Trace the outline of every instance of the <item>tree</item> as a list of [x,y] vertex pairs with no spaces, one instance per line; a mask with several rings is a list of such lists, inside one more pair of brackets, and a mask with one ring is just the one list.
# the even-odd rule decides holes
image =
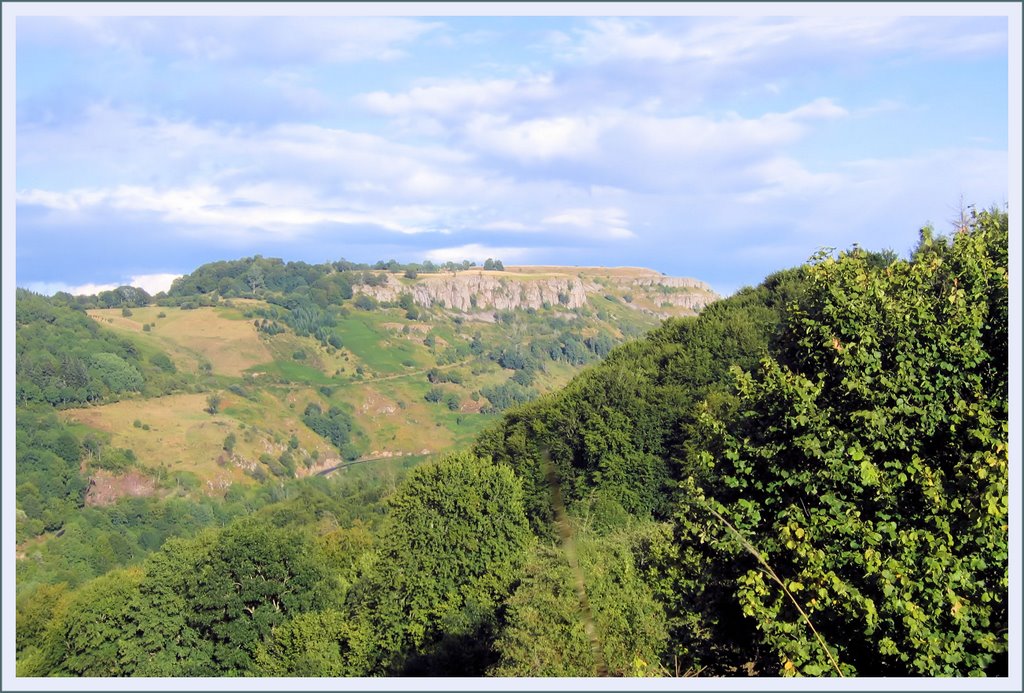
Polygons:
[[304,533],[266,525],[255,519],[242,519],[223,530],[205,555],[194,566],[176,591],[184,598],[188,613],[185,623],[210,644],[211,667],[220,675],[239,675],[254,672],[254,660],[259,644],[274,628],[294,615],[326,607],[334,588],[333,582]]
[[207,406],[205,410],[210,414],[214,415],[218,413],[222,400],[219,394],[211,393],[206,397]]
[[255,296],[258,289],[264,288],[265,282],[265,277],[262,267],[254,260],[245,276],[245,280],[251,294]]
[[138,663],[137,644],[134,639],[139,627],[139,616],[142,605],[138,587],[143,575],[139,569],[115,571],[91,581],[75,592],[64,608],[60,610],[45,637],[44,653],[39,661],[40,671],[28,675],[52,674],[103,677],[132,675]]
[[[497,676],[538,676],[585,677],[598,675],[594,646],[599,650],[602,664],[612,676],[651,675],[658,673],[660,656],[665,646],[667,636],[664,611],[636,569],[626,536],[598,537],[591,535],[578,541],[581,576],[585,584],[589,613],[582,613],[577,587],[577,576],[573,574],[563,552],[555,547],[538,546],[525,570],[525,576],[508,602],[508,622],[497,639],[496,648],[500,653],[500,662],[490,673]],[[588,635],[586,623],[590,618],[592,634]]]
[[303,415],[303,422],[316,433],[330,441],[346,458],[354,458],[356,455],[350,444],[350,436],[352,429],[352,419],[345,411],[333,405],[325,415],[319,405],[311,402],[307,405]]
[[390,501],[389,519],[382,532],[380,555],[370,574],[350,592],[348,600],[368,623],[377,660],[383,671],[480,675],[491,659],[490,644],[496,628],[496,610],[507,596],[532,540],[523,510],[521,484],[509,468],[462,453],[446,456],[437,462],[415,468]]
[[912,259],[883,266],[858,249],[834,257],[823,253],[809,269],[811,291],[790,314],[775,357],[765,359],[756,374],[735,373],[739,407],[732,416],[705,416],[704,448],[696,468],[714,469],[714,477],[691,482],[682,514],[689,538],[718,536],[718,554],[705,564],[733,582],[736,603],[760,633],[761,646],[771,649],[780,673],[888,675],[1006,674],[1007,663],[1007,311],[1007,215],[985,212],[950,240],[924,237]]
[[104,383],[111,392],[116,393],[141,390],[144,382],[143,377],[135,367],[117,354],[106,352],[92,354],[90,372]]
[[369,311],[374,310],[377,306],[377,302],[371,297],[365,294],[359,294],[354,301],[354,306],[362,310]]
[[41,584],[29,590],[24,590],[18,595],[16,615],[16,638],[18,655],[20,660],[31,650],[37,651],[44,645],[44,638],[47,628],[54,619],[55,614],[62,613],[66,607],[64,603],[68,594],[68,586],[65,582],[54,585]]
[[256,654],[256,674],[263,676],[322,677],[363,676],[369,675],[368,664],[365,658],[367,635],[343,613],[333,609],[303,613],[273,629],[270,634],[259,647]]
[[161,370],[168,373],[176,373],[176,367],[169,357],[164,352],[159,352],[152,355],[149,360],[155,366]]

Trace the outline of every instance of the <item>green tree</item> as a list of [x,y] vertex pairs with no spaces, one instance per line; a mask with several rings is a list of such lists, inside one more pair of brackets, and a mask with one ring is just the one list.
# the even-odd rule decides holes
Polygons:
[[783,673],[830,674],[839,669],[864,675],[926,675],[1007,674],[1007,372],[1006,367],[1007,215],[985,212],[950,240],[925,237],[911,260],[881,264],[862,251],[820,256],[810,268],[811,291],[790,314],[775,358],[766,358],[757,374],[736,373],[739,408],[732,417],[705,417],[705,449],[697,460],[715,476],[692,482],[684,516],[705,518],[706,524],[690,529],[690,537],[718,535],[720,554],[711,561],[722,578],[731,574],[737,602],[777,659],[762,663]]
[[362,310],[369,311],[374,310],[377,306],[377,302],[371,297],[365,294],[359,294],[354,301],[354,306]]
[[262,267],[254,260],[245,276],[245,280],[251,294],[255,296],[258,290],[264,288],[265,284],[265,276]]
[[142,578],[141,569],[113,571],[88,583],[74,593],[55,619],[45,637],[44,654],[39,663],[41,670],[27,675],[51,674],[102,677],[130,675],[134,673],[137,659],[135,636],[139,628],[138,616],[141,609],[141,600],[138,588]]
[[219,412],[222,400],[219,394],[215,393],[211,393],[206,397],[207,406],[205,410],[213,416]]
[[348,598],[368,624],[379,671],[415,673],[481,674],[492,657],[490,646],[497,623],[496,611],[507,596],[532,540],[522,506],[522,491],[518,480],[509,468],[465,454],[453,454],[427,465],[416,467],[391,499],[388,521],[381,533],[380,555],[366,578],[351,591]]
[[211,644],[212,668],[221,675],[238,675],[252,672],[257,646],[272,630],[292,616],[326,607],[334,589],[333,582],[304,533],[265,525],[255,520],[245,519],[236,522],[221,532],[216,542],[180,588],[189,613],[185,622]]
[[55,614],[62,613],[66,607],[64,603],[68,594],[68,586],[65,582],[54,585],[39,585],[18,595],[16,609],[16,645],[19,659],[32,657],[44,643],[44,636],[48,627],[54,618]]
[[[666,643],[667,634],[664,611],[634,565],[634,558],[626,536],[598,537],[592,535],[578,542],[578,555],[590,613],[582,613],[574,576],[562,550],[542,545],[537,548],[514,595],[508,601],[507,623],[495,645],[501,656],[499,664],[488,673],[498,676],[533,676],[587,677],[598,675],[594,650],[595,643],[601,654],[601,662],[612,676],[654,675],[659,672],[660,657]],[[588,634],[585,621],[592,618],[592,635]]]
[[359,629],[345,614],[332,609],[303,613],[274,628],[258,649],[256,655],[256,673],[262,676],[319,677],[368,676],[368,663],[365,658],[367,634]]
[[116,393],[141,390],[144,381],[142,376],[136,368],[114,353],[101,352],[91,355],[91,370],[107,387],[111,392]]

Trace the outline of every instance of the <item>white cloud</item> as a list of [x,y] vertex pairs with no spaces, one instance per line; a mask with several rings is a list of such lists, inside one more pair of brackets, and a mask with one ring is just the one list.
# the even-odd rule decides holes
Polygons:
[[[736,115],[668,117],[619,109],[518,121],[507,115],[475,114],[466,123],[464,145],[406,144],[373,134],[306,124],[283,124],[261,129],[196,124],[97,106],[75,127],[61,132],[27,128],[19,140],[19,180],[32,180],[33,168],[60,169],[85,180],[124,179],[155,182],[142,184],[73,185],[63,190],[28,185],[17,193],[18,202],[47,210],[50,220],[98,219],[105,215],[159,220],[170,232],[192,239],[211,235],[237,245],[250,240],[296,240],[324,225],[371,226],[400,234],[471,231],[499,234],[534,233],[543,229],[607,239],[636,238],[636,229],[627,219],[637,191],[677,194],[682,188],[712,192],[726,187],[770,197],[796,190],[782,185],[767,163],[779,160],[781,148],[799,140],[818,119],[845,117],[846,110],[824,97],[785,112],[745,118]],[[492,173],[488,158],[510,160],[528,170],[525,176]],[[88,164],[107,161],[112,170]]]
[[180,274],[167,273],[136,275],[130,278],[128,285],[139,287],[151,294],[155,294],[169,289],[174,280],[183,275]]
[[625,210],[618,208],[575,208],[562,210],[543,219],[544,224],[560,226],[567,226],[579,229],[592,238],[621,239],[633,238],[637,235],[628,228],[628,214]]
[[843,175],[831,172],[821,173],[812,173],[797,161],[788,157],[780,156],[756,164],[748,168],[745,173],[753,179],[754,189],[737,196],[737,201],[746,204],[758,204],[774,199],[784,199],[791,203],[795,201],[834,195],[841,191],[847,181]]
[[425,114],[437,116],[465,116],[467,112],[501,110],[503,105],[512,102],[517,104],[548,99],[555,95],[551,75],[537,75],[521,79],[463,80],[446,81],[429,85],[415,87],[408,91],[394,94],[381,91],[363,94],[356,97],[356,101],[373,112],[391,116],[415,114]]
[[690,48],[680,39],[648,28],[647,22],[638,20],[614,19],[591,19],[588,28],[579,32],[580,38],[575,44],[566,42],[564,34],[556,37],[564,55],[594,62],[601,62],[609,60],[652,60],[662,62],[674,62],[687,57],[695,57],[694,49]]
[[368,60],[393,60],[403,57],[406,46],[444,27],[444,23],[408,17],[288,17],[143,17],[75,16],[71,17],[19,17],[19,37],[39,43],[91,42],[139,57],[163,56],[173,59],[203,63],[231,62],[261,64],[307,64],[311,62],[344,63]]
[[539,230],[537,228],[518,221],[502,220],[479,224],[477,228],[487,231],[507,231],[527,232]]
[[529,248],[515,247],[492,247],[477,243],[473,243],[454,247],[440,248],[427,251],[424,258],[437,263],[450,262],[460,262],[464,260],[468,260],[478,263],[484,262],[487,258],[500,259],[503,263],[520,262],[526,261],[533,251]]
[[170,273],[133,275],[120,282],[104,283],[87,283],[76,285],[71,285],[60,282],[30,282],[25,286],[31,291],[46,295],[52,295],[62,291],[74,295],[94,295],[104,291],[110,291],[122,286],[131,286],[141,288],[152,295],[169,289],[173,281],[183,275]]
[[262,83],[276,90],[282,99],[296,107],[309,111],[326,109],[332,102],[324,92],[312,85],[311,80],[307,75],[296,71],[288,70],[277,70],[262,79]]
[[828,15],[781,18],[775,17],[736,17],[680,20],[659,17],[656,24],[648,19],[592,19],[572,37],[562,34],[552,36],[551,49],[563,57],[590,63],[617,61],[641,61],[670,64],[686,62],[707,66],[751,64],[781,58],[814,55],[833,60],[841,56],[914,54],[922,56],[977,54],[1006,50],[1007,34],[984,19],[971,21],[963,17],[916,17],[882,16],[866,17],[834,12]]
[[[208,234],[212,229],[239,240],[251,234],[296,238],[309,226],[323,223],[374,225],[399,233],[417,233],[443,227],[452,211],[501,200],[515,183],[473,167],[471,154],[435,145],[405,145],[376,135],[311,125],[286,124],[262,129],[233,128],[148,117],[144,114],[97,107],[72,128],[60,132],[29,128],[19,135],[19,203],[38,206],[65,220],[101,212],[151,214],[186,233]],[[62,190],[27,183],[57,168],[88,184],[69,185]],[[145,184],[101,183],[124,180],[155,181]]]
[[834,103],[831,99],[823,97],[798,107],[780,116],[785,119],[798,120],[832,119],[841,118],[849,115],[848,111]]
[[272,233],[279,238],[296,238],[309,226],[323,223],[374,225],[393,231],[407,234],[425,231],[438,215],[431,207],[410,205],[393,206],[372,211],[359,211],[344,207],[328,206],[322,199],[316,207],[274,204],[272,195],[267,195],[268,201],[251,204],[251,200],[237,197],[214,186],[162,189],[138,186],[119,186],[107,190],[75,189],[64,193],[30,190],[17,194],[19,203],[40,205],[59,211],[137,212],[153,214],[166,223],[194,229],[202,234],[215,227],[221,235],[239,234],[246,235],[255,230]]
[[592,185],[606,185],[629,189],[678,189],[684,186],[720,186],[719,171],[725,177],[732,176],[736,166],[777,157],[783,148],[800,140],[817,121],[848,117],[848,111],[828,98],[819,98],[789,111],[745,118],[735,114],[668,117],[622,109],[608,109],[581,116],[538,118],[516,122],[505,116],[479,115],[470,119],[466,126],[467,143],[485,153],[506,159],[541,172],[551,171],[553,163],[570,167],[567,173]]
[[582,159],[593,155],[597,150],[597,141],[604,124],[595,118],[565,116],[548,118],[535,118],[516,123],[504,116],[486,114],[471,118],[465,128],[468,142],[474,147],[524,162],[543,162],[554,158],[567,159]]

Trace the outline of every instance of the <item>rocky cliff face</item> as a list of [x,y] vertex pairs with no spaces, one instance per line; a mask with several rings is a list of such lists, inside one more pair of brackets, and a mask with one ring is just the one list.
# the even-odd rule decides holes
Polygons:
[[[696,312],[718,298],[708,285],[696,279],[664,277],[651,273],[640,276],[617,277],[601,284],[576,276],[549,277],[470,270],[456,274],[421,275],[415,282],[404,282],[393,275],[388,275],[386,283],[379,286],[360,285],[356,290],[381,302],[397,302],[403,294],[410,294],[417,305],[424,307],[440,306],[461,312],[538,309],[547,306],[575,309],[587,304],[588,296],[606,294],[611,287],[614,293],[627,292],[644,297],[664,309],[667,304],[684,311]],[[654,314],[653,310],[644,307],[641,302],[630,307]]]
[[404,285],[389,275],[386,285],[374,287],[363,286],[356,289],[380,301],[397,301],[402,293],[410,293],[415,303],[424,307],[438,305],[464,312],[476,310],[509,310],[535,308],[539,309],[546,303],[553,306],[561,305],[569,309],[582,307],[587,301],[586,285],[579,278],[513,279],[469,271],[453,275],[425,275],[411,285]]

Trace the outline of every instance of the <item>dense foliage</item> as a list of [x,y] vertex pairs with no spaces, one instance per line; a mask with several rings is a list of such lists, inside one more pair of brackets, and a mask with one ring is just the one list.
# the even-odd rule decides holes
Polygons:
[[136,345],[103,329],[83,312],[68,305],[59,298],[47,298],[19,289],[16,295],[16,396],[18,404],[43,403],[56,407],[75,406],[109,399],[148,388],[149,393],[163,392],[180,386],[183,381],[164,367],[146,362]]
[[[579,375],[563,391],[508,414],[501,423],[481,437],[476,446],[477,453],[513,464],[524,478],[531,521],[538,530],[551,524],[546,477],[539,466],[542,455],[550,453],[570,506],[596,493],[636,515],[664,518],[672,514],[671,501],[676,475],[694,418],[693,406],[706,397],[716,402],[726,396],[730,362],[745,368],[754,367],[780,320],[787,302],[801,289],[803,269],[777,274],[755,289],[744,289],[732,298],[710,305],[698,319],[672,319],[643,339],[618,347],[602,364]],[[509,407],[520,402],[499,391],[498,403]]]
[[[810,284],[805,299],[789,313],[776,350],[754,373],[736,373],[737,411],[726,417],[706,411],[702,421],[703,446],[683,496],[680,543],[701,555],[691,587],[700,590],[711,572],[735,581],[733,598],[760,631],[759,642],[774,654],[763,664],[784,673],[828,674],[830,670],[873,675],[949,675],[1005,672],[1007,608],[1007,233],[1006,216],[984,213],[966,230],[945,241],[925,233],[912,259],[877,268],[863,251],[821,256],[809,269]],[[773,572],[765,572],[736,541],[741,536],[756,547]],[[700,546],[693,539],[710,536],[718,541]]]
[[[25,675],[514,676],[810,675],[821,676],[1007,675],[1008,293],[1006,214],[981,213],[950,239],[925,231],[910,258],[864,251],[822,252],[803,267],[780,272],[689,319],[669,320],[645,337],[614,349],[601,333],[582,340],[568,321],[525,348],[469,343],[468,350],[514,371],[513,380],[483,390],[491,405],[509,410],[472,448],[415,467],[404,479],[363,484],[319,478],[282,480],[220,499],[135,499],[104,508],[79,508],[84,487],[78,464],[95,449],[45,411],[18,413],[19,533],[63,528],[19,563],[18,672]],[[274,262],[258,259],[207,266],[171,291],[296,290],[294,271],[287,287]],[[526,404],[521,394],[556,355],[566,361],[608,354],[561,391]],[[343,409],[309,403],[300,419],[343,451],[350,445],[351,418]],[[428,399],[445,400],[461,377],[456,370],[424,370],[419,377]],[[47,303],[23,296],[43,323],[78,331],[89,329]],[[130,375],[107,357],[86,362],[105,385],[132,386]],[[115,355],[145,378],[163,364],[103,345],[92,352]],[[307,286],[365,267],[309,268]],[[315,324],[330,312],[306,304],[280,305]]]
[[86,484],[80,473],[80,460],[84,451],[76,437],[50,412],[40,412],[23,409],[16,418],[17,514],[17,533],[19,542],[44,531],[59,529],[71,512],[82,505]]
[[314,403],[309,403],[304,412],[302,419],[307,426],[318,434],[331,442],[346,459],[353,459],[358,455],[350,442],[350,437],[352,430],[352,421],[350,416],[339,407],[333,406],[325,413],[319,405]]
[[[415,278],[419,274],[464,271],[473,266],[470,262],[436,264],[430,261],[419,263],[399,263],[395,260],[379,261],[373,264],[357,263],[342,259],[332,263],[309,264],[304,262],[286,262],[277,258],[257,256],[230,261],[221,261],[205,264],[188,275],[176,279],[167,293],[170,304],[183,297],[213,294],[226,298],[256,295],[265,292],[280,294],[300,294],[306,292],[321,309],[352,297],[352,288],[361,284],[377,284],[381,272],[402,273],[409,278]],[[489,270],[504,270],[501,260],[488,259],[483,268]]]

